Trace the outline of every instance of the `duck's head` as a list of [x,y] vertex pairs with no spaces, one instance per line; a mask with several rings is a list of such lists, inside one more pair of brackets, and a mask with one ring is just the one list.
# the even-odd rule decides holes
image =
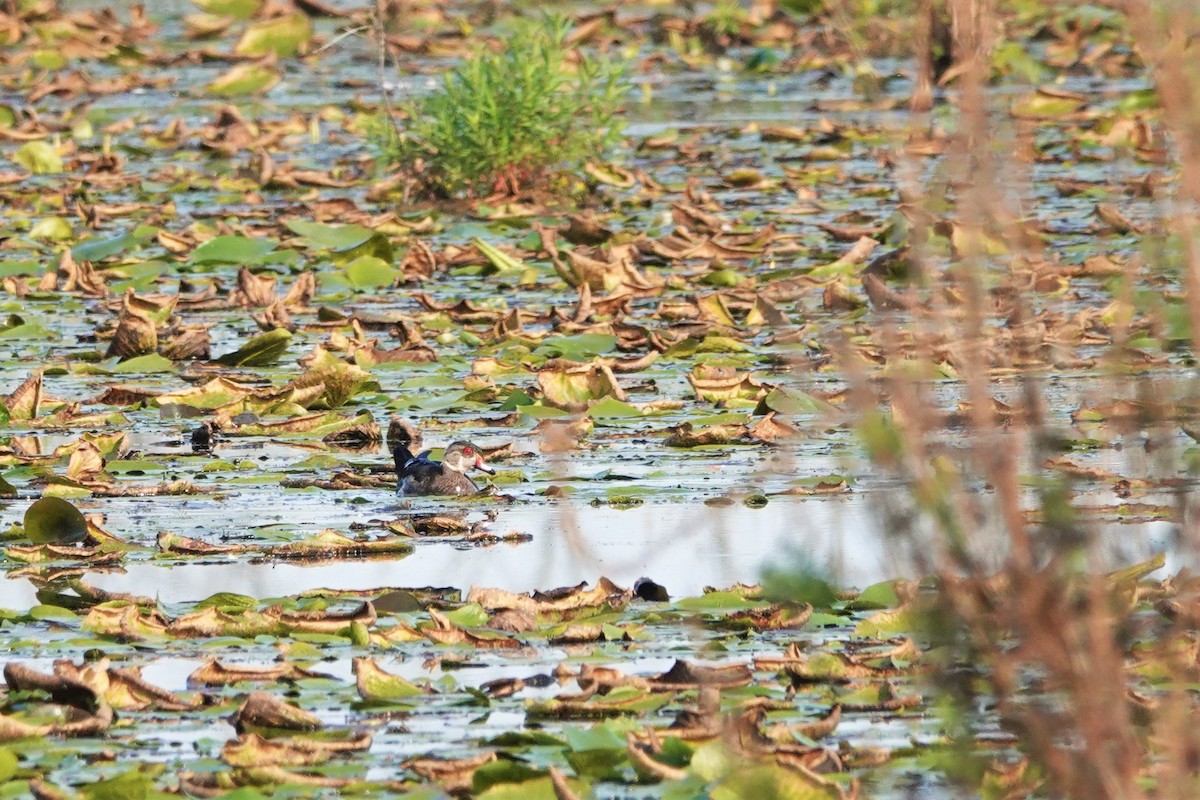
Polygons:
[[453,443],[446,448],[443,457],[442,462],[446,468],[461,473],[465,473],[472,469],[477,469],[489,474],[495,474],[494,470],[487,466],[478,447],[468,442],[459,441]]

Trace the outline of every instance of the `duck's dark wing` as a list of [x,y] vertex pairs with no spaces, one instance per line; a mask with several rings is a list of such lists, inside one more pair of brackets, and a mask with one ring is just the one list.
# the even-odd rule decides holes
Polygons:
[[400,474],[400,479],[411,479],[418,482],[432,481],[443,474],[442,465],[438,462],[434,462],[417,457],[407,463]]
[[409,451],[405,444],[398,444],[393,451],[394,463],[398,481],[402,479],[402,475],[406,467],[414,458],[413,454]]
[[441,493],[445,472],[441,463],[429,460],[422,454],[410,458],[397,468],[397,486],[399,493],[407,495],[424,495]]

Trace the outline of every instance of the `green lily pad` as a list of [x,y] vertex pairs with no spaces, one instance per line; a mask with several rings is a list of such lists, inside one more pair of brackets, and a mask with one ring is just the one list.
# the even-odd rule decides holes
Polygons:
[[854,602],[856,608],[869,609],[892,608],[900,603],[896,590],[896,580],[887,580],[869,586],[861,592]]
[[70,223],[60,217],[49,217],[38,221],[33,225],[28,234],[29,239],[56,241],[68,240],[74,237],[74,231]]
[[26,143],[16,150],[12,157],[13,161],[31,172],[35,174],[46,174],[61,173],[63,169],[63,161],[61,156],[52,144],[43,140],[34,140]]
[[469,628],[480,627],[486,624],[489,618],[487,613],[478,603],[470,603],[447,614],[447,618],[453,623],[460,626]]
[[86,538],[88,530],[87,522],[82,513],[71,503],[56,497],[43,497],[31,505],[25,513],[23,525],[26,536],[36,544],[58,544],[79,542]]
[[715,591],[694,597],[684,598],[676,603],[678,607],[687,610],[744,610],[765,605],[764,601],[748,599],[740,593],[735,591]]
[[206,91],[210,94],[227,97],[261,93],[265,92],[281,80],[281,76],[275,71],[256,63],[239,63],[208,85]]
[[112,778],[93,782],[81,788],[82,795],[89,800],[147,800],[154,790],[154,775],[166,768],[162,765],[157,765],[144,771],[139,767]]
[[355,660],[355,671],[360,697],[369,702],[392,702],[422,695],[425,693],[423,689],[402,677],[388,673],[378,668],[373,661],[366,659]]
[[370,229],[357,224],[339,225],[322,223],[303,220],[289,220],[284,223],[287,228],[300,236],[305,246],[309,248],[342,251],[350,250],[363,244],[372,238],[376,233]]
[[589,407],[586,414],[593,419],[612,419],[635,418],[644,416],[643,412],[636,407],[626,402],[618,400],[612,397],[604,397]]
[[113,237],[101,237],[93,236],[86,239],[73,247],[71,251],[73,257],[77,260],[98,261],[123,253],[141,242],[141,238],[130,232],[122,235]]
[[188,261],[195,264],[209,263],[258,264],[263,262],[266,256],[276,250],[276,243],[270,240],[240,236],[218,236],[195,247]]
[[285,352],[292,337],[291,332],[281,327],[254,337],[240,348],[217,359],[219,363],[228,366],[265,366],[277,363]]
[[119,459],[105,463],[105,471],[114,474],[137,474],[162,471],[166,468],[160,463],[146,459]]
[[471,241],[487,260],[494,273],[505,274],[522,273],[526,268],[526,264],[522,261],[507,254],[479,238],[475,238]]
[[358,289],[373,288],[381,288],[389,286],[395,281],[398,271],[382,259],[371,255],[363,255],[355,259],[345,266],[346,277],[351,286]]
[[59,332],[45,326],[39,322],[35,321],[7,327],[0,328],[0,339],[27,340],[57,340],[62,338]]
[[304,13],[295,13],[252,25],[245,32],[234,49],[238,55],[250,57],[259,57],[273,54],[281,58],[294,56],[311,37],[313,32],[311,23]]
[[506,759],[502,759],[485,764],[475,771],[472,782],[472,789],[475,794],[482,794],[492,787],[503,785],[524,786],[533,779],[540,777],[544,773],[520,762]]
[[128,359],[111,368],[114,374],[147,374],[173,372],[177,369],[175,365],[170,359],[156,353],[151,353]]
[[60,606],[45,604],[38,604],[31,607],[28,613],[31,619],[44,621],[47,620],[68,620],[75,619],[79,616],[70,609]]
[[58,70],[63,68],[70,62],[61,51],[41,49],[33,52],[30,57],[29,62],[40,69],[51,71]]
[[262,0],[192,0],[195,5],[209,14],[232,17],[239,19],[249,19],[258,11],[262,4]]
[[699,279],[700,282],[709,286],[729,288],[739,285],[745,278],[734,270],[730,268],[722,268],[708,273]]
[[595,357],[611,352],[615,347],[617,340],[615,336],[604,334],[578,334],[571,336],[553,336],[545,338],[534,352],[549,357],[561,357],[569,360],[585,362],[591,360]]
[[261,603],[249,596],[228,592],[219,592],[195,603],[195,609],[200,610],[210,607],[214,607],[226,612],[235,613],[258,608]]

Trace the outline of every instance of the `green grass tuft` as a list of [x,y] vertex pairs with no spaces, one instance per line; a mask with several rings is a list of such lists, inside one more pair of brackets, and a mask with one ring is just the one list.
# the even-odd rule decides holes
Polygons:
[[386,119],[371,132],[384,158],[406,172],[429,194],[449,196],[461,193],[477,196],[497,191],[514,192],[542,184],[555,172],[577,168],[587,159],[599,155],[619,138],[621,127],[617,114],[625,89],[623,63],[594,57],[576,60],[566,39],[571,23],[562,17],[545,17],[539,24],[523,23],[516,29],[503,52],[478,51],[447,74],[440,89],[407,105],[407,122],[394,127]]

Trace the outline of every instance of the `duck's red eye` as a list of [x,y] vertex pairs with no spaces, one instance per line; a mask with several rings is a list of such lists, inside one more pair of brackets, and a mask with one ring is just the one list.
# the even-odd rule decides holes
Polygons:
[[463,450],[464,455],[469,456],[473,455],[474,451],[472,447],[464,447]]

